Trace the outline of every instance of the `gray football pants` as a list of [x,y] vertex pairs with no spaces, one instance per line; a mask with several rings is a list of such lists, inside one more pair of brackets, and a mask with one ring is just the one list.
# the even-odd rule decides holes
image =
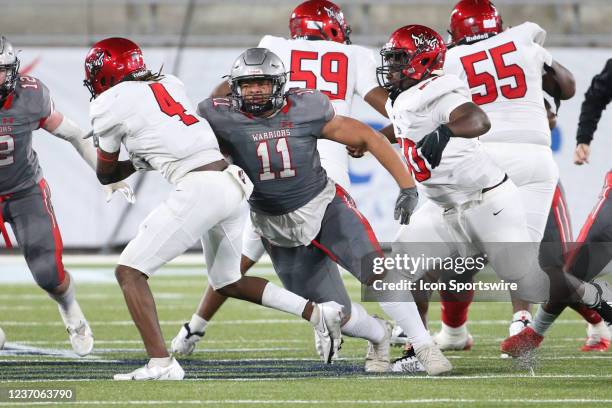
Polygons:
[[27,264],[37,284],[46,291],[52,291],[65,280],[65,272],[62,260],[63,245],[61,236],[51,202],[50,190],[44,178],[36,185],[27,189],[0,197],[0,222],[8,222],[15,234],[17,241],[23,252]]
[[262,240],[265,248],[272,260],[274,268],[285,288],[301,296],[318,303],[334,301],[344,306],[344,313],[351,314],[351,303],[338,270],[337,263],[347,270],[363,284],[367,284],[372,279],[372,263],[374,257],[383,256],[377,239],[367,220],[358,210],[353,200],[344,189],[336,185],[336,195],[327,208],[323,218],[320,232],[310,245],[287,248],[273,245],[263,237]]

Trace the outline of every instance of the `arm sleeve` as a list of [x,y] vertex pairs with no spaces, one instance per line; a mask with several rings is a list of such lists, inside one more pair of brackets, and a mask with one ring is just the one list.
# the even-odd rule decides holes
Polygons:
[[590,86],[585,94],[585,99],[582,105],[581,110],[576,138],[578,143],[582,143],[589,144],[592,140],[603,111],[612,99],[612,59],[609,59],[606,64],[602,72],[593,78]]
[[377,62],[373,52],[368,49],[360,47],[355,64],[356,62],[356,92],[363,98],[373,89],[379,86],[376,75]]

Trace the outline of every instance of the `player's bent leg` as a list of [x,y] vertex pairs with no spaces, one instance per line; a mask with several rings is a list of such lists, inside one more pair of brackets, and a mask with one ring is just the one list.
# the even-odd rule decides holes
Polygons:
[[7,219],[10,223],[16,236],[18,242],[23,251],[26,262],[36,282],[58,305],[59,312],[68,333],[71,345],[76,354],[83,356],[90,354],[94,346],[94,338],[90,327],[76,299],[74,283],[69,274],[64,268],[62,260],[63,248],[61,235],[53,209],[50,196],[50,191],[44,179],[36,186],[22,193],[8,202],[6,209]]

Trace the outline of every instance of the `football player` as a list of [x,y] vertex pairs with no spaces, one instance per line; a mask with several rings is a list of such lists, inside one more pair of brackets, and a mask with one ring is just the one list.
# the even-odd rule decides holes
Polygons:
[[[361,122],[336,114],[328,97],[318,90],[298,89],[285,93],[284,88],[287,74],[280,58],[267,49],[253,48],[244,52],[233,65],[230,76],[232,92],[230,98],[210,98],[198,104],[198,112],[210,122],[225,151],[254,180],[255,188],[250,200],[251,220],[273,262],[274,268],[285,286],[296,293],[322,300],[333,300],[343,305],[347,313],[341,330],[345,334],[368,339],[370,343],[366,360],[366,371],[387,371],[389,367],[389,337],[392,329],[358,309],[353,310],[339,273],[330,264],[339,263],[365,285],[371,284],[375,278],[373,266],[374,259],[385,256],[366,218],[358,211],[353,200],[343,188],[328,177],[321,165],[316,146],[317,140],[323,138],[370,151],[395,179],[401,189],[396,205],[395,217],[403,224],[407,224],[417,201],[416,187],[410,174],[385,137]],[[417,349],[417,354],[430,375],[436,375],[447,371],[448,362],[431,342]],[[390,311],[380,304],[401,326],[405,321],[415,319],[403,309]]]
[[[62,259],[63,247],[61,235],[51,201],[51,193],[38,161],[37,153],[32,149],[32,131],[42,128],[55,136],[71,143],[86,163],[95,170],[96,162],[95,149],[81,138],[87,133],[55,108],[48,89],[42,81],[32,76],[19,76],[20,61],[15,50],[5,37],[1,35],[0,40],[0,230],[8,248],[13,247],[4,224],[9,223],[22,250],[27,264],[36,282],[58,304],[60,315],[68,332],[73,351],[82,357],[88,354],[93,350],[94,341],[91,329],[75,297],[75,283],[64,267]],[[105,186],[109,196],[115,191],[121,191],[129,201],[133,202],[133,193],[127,184],[122,182]]]
[[[311,322],[322,339],[322,355],[328,363],[340,342],[341,306],[333,302],[318,305],[260,278],[241,276],[239,268],[240,256],[239,251],[243,225],[241,210],[243,199],[251,194],[252,184],[241,169],[226,162],[220,152],[218,143],[207,121],[195,115],[182,82],[174,76],[151,72],[146,68],[140,48],[130,40],[122,38],[109,38],[96,43],[85,58],[85,84],[91,93],[90,115],[95,139],[98,143],[97,176],[102,183],[109,184],[124,179],[138,170],[158,170],[174,187],[168,198],[150,213],[141,224],[137,236],[131,240],[120,256],[115,273],[132,317],[140,333],[150,360],[145,366],[129,373],[115,375],[114,380],[181,380],[185,374],[178,362],[168,354],[161,332],[154,300],[147,281],[163,265],[183,253],[199,239],[203,245],[210,284],[224,295],[250,301],[293,314]],[[131,160],[118,161],[122,143]]]
[[[386,116],[385,105],[387,94],[386,90],[378,85],[376,78],[376,61],[373,53],[366,48],[351,44],[350,37],[350,28],[345,20],[342,10],[335,4],[326,0],[309,0],[298,5],[293,11],[289,21],[291,39],[269,36],[262,37],[258,47],[266,48],[278,55],[289,70],[286,88],[305,88],[316,89],[328,96],[337,114],[350,116],[353,97],[356,93],[380,113]],[[226,299],[209,287],[201,301],[197,311],[179,332],[172,342],[172,351],[184,355],[191,354],[196,344],[204,335],[206,326]],[[348,191],[350,186],[347,151],[343,145],[334,141],[322,139],[317,142],[321,165],[331,179]],[[248,222],[244,233],[241,266],[241,270],[243,274],[259,260],[265,251],[259,236]],[[224,97],[231,94],[230,84],[225,80],[213,93],[213,97]],[[353,303],[353,310],[359,310],[359,314],[368,314],[359,303]]]
[[[528,241],[529,234],[517,187],[496,164],[476,138],[489,131],[490,125],[487,114],[471,100],[470,91],[462,80],[456,76],[442,73],[446,48],[441,37],[434,31],[421,25],[409,25],[395,31],[381,52],[384,64],[379,70],[379,81],[391,92],[387,107],[393,126],[393,132],[406,158],[429,201],[415,213],[415,222],[402,228],[397,238],[399,242],[435,242],[439,244],[429,246],[430,253],[425,255],[443,258],[457,255],[465,246],[460,243],[470,243],[476,253],[485,253],[497,274],[504,280],[517,283],[520,294],[532,299],[543,299],[546,275],[537,273],[536,247],[519,245]],[[416,278],[426,272],[422,267]],[[413,245],[405,249],[409,252],[413,251]]]
[[[456,75],[468,84],[474,102],[486,112],[491,121],[491,129],[480,138],[485,150],[517,186],[525,212],[530,242],[541,242],[558,179],[558,169],[552,155],[547,115],[543,102],[543,90],[558,100],[570,99],[575,94],[575,84],[572,74],[554,59],[543,46],[546,32],[535,23],[527,22],[504,31],[501,17],[494,5],[486,0],[461,0],[455,5],[450,18],[450,30],[452,45],[447,54],[444,68],[445,72]],[[462,349],[468,347],[472,341],[465,324],[470,301],[451,302],[452,295],[442,290],[440,294],[442,305],[442,330],[434,337],[442,349]],[[517,333],[532,321],[528,303],[511,293],[514,314],[509,328],[510,336]]]
[[[568,251],[564,267],[570,274],[586,281],[590,280],[597,276],[612,259],[612,202],[610,198],[612,187],[612,171],[608,171],[604,179],[604,185],[598,201],[585,222],[576,241],[576,246]],[[582,105],[576,139],[577,143],[574,155],[574,164],[579,165],[587,164],[590,154],[590,145],[603,111],[612,99],[612,59],[610,59],[602,72],[594,77],[585,95],[585,99]],[[564,302],[549,302],[538,309],[532,327],[527,327],[516,335],[505,340],[501,347],[511,353],[518,355],[537,348],[543,340],[546,332],[568,304]],[[604,351],[608,349],[610,334],[601,329],[601,325],[589,329],[587,343],[583,346],[583,350]],[[600,303],[600,307],[609,310],[611,306],[607,296],[611,291],[606,281],[596,283],[598,292],[592,295],[591,304]],[[603,310],[599,312],[610,322]]]

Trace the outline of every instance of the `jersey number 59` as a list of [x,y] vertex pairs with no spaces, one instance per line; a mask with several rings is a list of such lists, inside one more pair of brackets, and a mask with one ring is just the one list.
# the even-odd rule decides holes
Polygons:
[[309,51],[293,50],[291,54],[291,64],[290,81],[305,82],[304,88],[319,90],[331,99],[337,99],[342,100],[346,99],[348,67],[348,59],[345,54],[338,52],[327,52],[321,56],[320,65],[320,76],[326,83],[335,84],[336,88],[335,92],[323,89],[324,85],[317,83],[318,77],[311,71],[303,69],[302,65],[303,61],[308,60],[318,61],[319,57],[319,52]]

